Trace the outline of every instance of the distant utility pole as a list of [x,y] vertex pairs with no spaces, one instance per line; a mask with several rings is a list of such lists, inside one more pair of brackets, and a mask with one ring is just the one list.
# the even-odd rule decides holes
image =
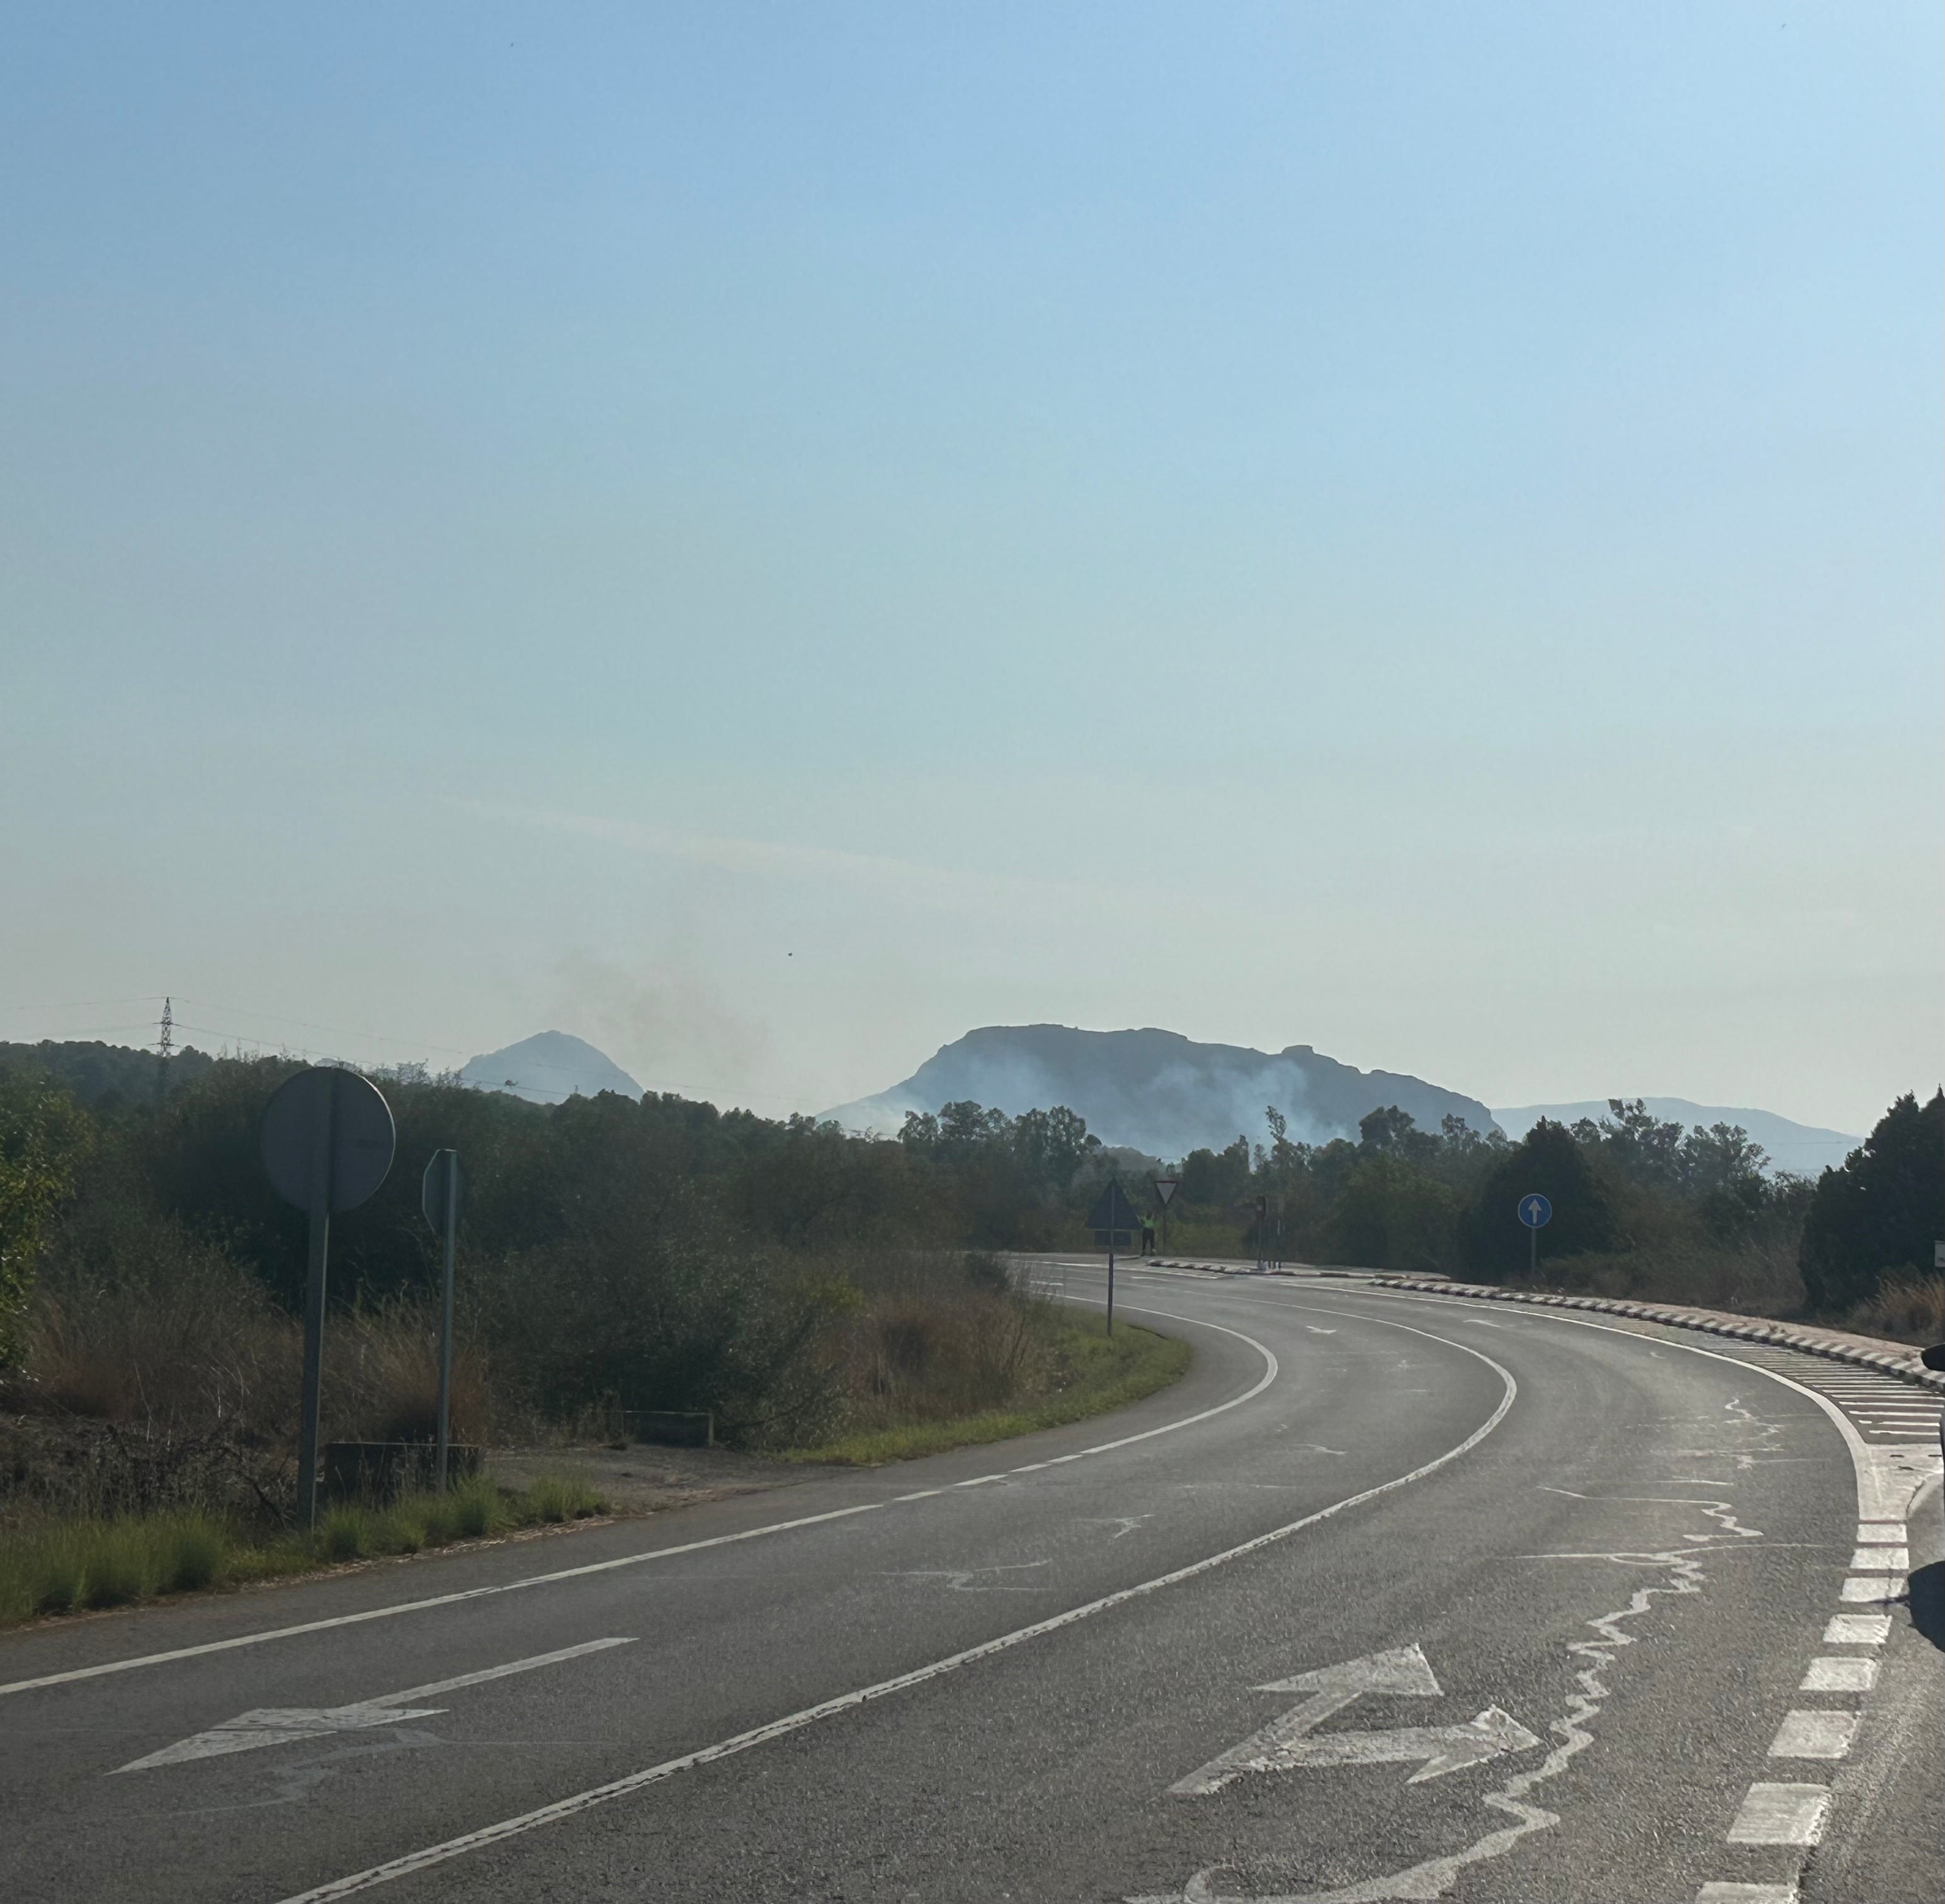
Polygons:
[[168,1070],[173,1052],[173,1031],[172,998],[165,997],[164,1009],[160,1021],[158,1046],[159,1064],[156,1093],[159,1101],[165,1095]]

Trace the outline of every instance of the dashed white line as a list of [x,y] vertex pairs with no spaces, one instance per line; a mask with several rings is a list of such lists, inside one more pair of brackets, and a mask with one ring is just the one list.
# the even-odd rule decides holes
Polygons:
[[1843,1711],[1796,1709],[1786,1713],[1770,1747],[1768,1757],[1834,1759],[1847,1756],[1856,1736],[1859,1720],[1857,1714]]
[[1859,1573],[1877,1570],[1906,1574],[1910,1570],[1909,1549],[1903,1546],[1875,1546],[1857,1548],[1850,1564],[1851,1570]]
[[1888,1615],[1838,1614],[1828,1621],[1823,1635],[1824,1645],[1856,1645],[1880,1647],[1888,1642],[1891,1621]]
[[1750,1844],[1814,1845],[1820,1841],[1829,1804],[1829,1789],[1820,1785],[1758,1782],[1750,1786],[1728,1835],[1730,1843]]
[[1798,1904],[1799,1893],[1795,1884],[1771,1884],[1715,1881],[1705,1884],[1697,1894],[1697,1904]]
[[1899,1599],[1903,1587],[1903,1576],[1885,1574],[1848,1576],[1842,1584],[1839,1598],[1846,1604],[1882,1604]]
[[1800,1685],[1799,1690],[1832,1693],[1869,1691],[1875,1687],[1879,1664],[1873,1658],[1856,1656],[1823,1656],[1811,1659]]

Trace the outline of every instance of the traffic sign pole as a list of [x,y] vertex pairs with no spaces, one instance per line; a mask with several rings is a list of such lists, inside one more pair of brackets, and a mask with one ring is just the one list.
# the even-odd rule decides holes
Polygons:
[[313,1117],[309,1192],[309,1240],[305,1332],[301,1394],[297,1516],[300,1527],[307,1531],[315,1527],[321,1394],[322,1348],[326,1299],[331,1173],[334,1153],[335,1091],[326,1089]]
[[443,1157],[445,1191],[442,1312],[436,1474],[436,1489],[442,1494],[448,1488],[450,1437],[450,1413],[454,1329],[455,1230],[458,1194],[457,1151],[448,1148]]
[[1114,1278],[1115,1262],[1112,1234],[1111,1231],[1108,1249],[1107,1317],[1106,1332],[1111,1337],[1114,1317]]
[[260,1154],[273,1189],[309,1218],[309,1237],[296,1501],[297,1524],[307,1532],[316,1526],[322,1343],[326,1308],[330,1217],[334,1212],[356,1209],[376,1191],[389,1172],[396,1144],[396,1128],[390,1108],[374,1084],[353,1071],[332,1067],[312,1067],[285,1080],[267,1105],[260,1135]]

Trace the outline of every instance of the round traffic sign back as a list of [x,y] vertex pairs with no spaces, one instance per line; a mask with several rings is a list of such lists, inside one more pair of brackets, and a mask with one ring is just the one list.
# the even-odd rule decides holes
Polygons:
[[1531,1229],[1537,1229],[1545,1225],[1550,1220],[1551,1206],[1549,1199],[1539,1193],[1529,1193],[1521,1198],[1518,1207],[1519,1218],[1522,1224]]
[[273,1187],[287,1201],[309,1212],[313,1206],[314,1174],[322,1163],[328,1209],[334,1212],[356,1208],[376,1191],[389,1172],[396,1145],[395,1126],[388,1105],[376,1086],[359,1074],[345,1069],[319,1067],[297,1073],[277,1090],[266,1109],[261,1132],[260,1154]]

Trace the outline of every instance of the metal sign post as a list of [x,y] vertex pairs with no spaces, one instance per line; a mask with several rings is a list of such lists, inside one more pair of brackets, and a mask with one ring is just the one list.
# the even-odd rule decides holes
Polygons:
[[1520,1222],[1528,1229],[1530,1242],[1530,1280],[1537,1281],[1537,1236],[1540,1230],[1551,1219],[1550,1200],[1537,1192],[1528,1194],[1521,1199],[1517,1209]]
[[1090,1214],[1088,1222],[1098,1241],[1105,1242],[1108,1253],[1107,1333],[1112,1334],[1114,1286],[1114,1246],[1118,1233],[1124,1241],[1133,1232],[1139,1220],[1117,1178],[1111,1180]]
[[1161,1208],[1163,1255],[1168,1254],[1167,1230],[1169,1209],[1173,1196],[1179,1185],[1179,1179],[1171,1178],[1158,1178],[1152,1180]]
[[456,1150],[445,1148],[433,1153],[422,1181],[422,1209],[429,1224],[443,1239],[442,1301],[435,1486],[440,1493],[446,1491],[448,1479],[452,1373],[454,1341],[455,1231],[464,1187]]
[[260,1133],[260,1157],[275,1190],[309,1216],[305,1338],[301,1406],[297,1502],[297,1524],[307,1531],[315,1525],[322,1374],[322,1346],[327,1294],[329,1221],[331,1212],[356,1208],[376,1190],[389,1172],[396,1139],[390,1108],[375,1085],[354,1071],[316,1067],[292,1076],[273,1095],[266,1109]]

